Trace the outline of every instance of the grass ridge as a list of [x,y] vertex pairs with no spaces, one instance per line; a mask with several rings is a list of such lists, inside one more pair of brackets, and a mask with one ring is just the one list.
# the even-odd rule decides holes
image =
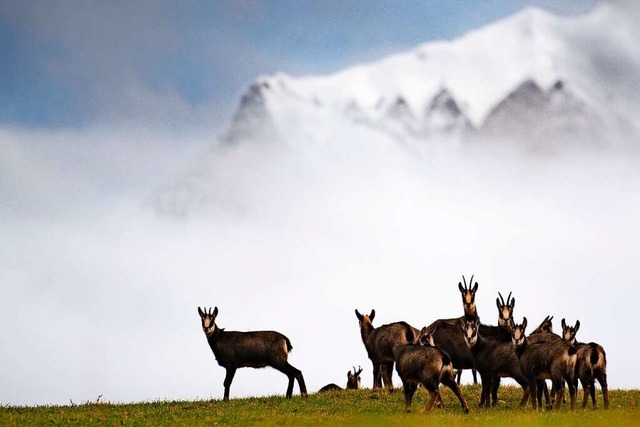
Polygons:
[[[464,385],[462,389],[471,409],[469,415],[464,415],[456,398],[449,390],[441,387],[441,391],[447,406],[442,409],[434,408],[430,414],[424,414],[423,408],[428,396],[424,390],[419,390],[414,398],[412,413],[403,413],[404,403],[402,390],[396,390],[393,394],[367,389],[354,391],[350,390],[310,395],[306,400],[297,394],[290,401],[281,396],[239,398],[224,402],[220,400],[162,401],[132,403],[112,403],[100,401],[88,401],[81,404],[33,406],[0,406],[0,425],[212,425],[283,425],[443,425],[478,426],[551,425],[555,426],[624,425],[636,424],[640,406],[640,390],[610,390],[610,410],[593,410],[590,403],[585,410],[580,408],[583,390],[579,389],[578,410],[570,413],[566,404],[559,413],[541,412],[536,414],[529,405],[524,411],[517,406],[523,392],[519,387],[507,386],[500,388],[499,394],[501,401],[496,408],[480,409],[477,405],[480,393],[480,385]],[[601,393],[598,402],[602,405]]]

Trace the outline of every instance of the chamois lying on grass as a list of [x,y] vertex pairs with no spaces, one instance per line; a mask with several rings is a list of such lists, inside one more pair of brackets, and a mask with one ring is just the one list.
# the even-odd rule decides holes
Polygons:
[[[354,365],[353,369],[353,373],[350,371],[347,372],[347,382],[346,389],[350,389],[357,390],[361,388],[361,380],[360,375],[363,369],[359,366],[357,371]],[[343,390],[343,388],[334,383],[326,385],[320,389],[319,388],[319,393],[323,392],[332,391]]]
[[273,331],[263,331],[243,332],[227,331],[217,327],[215,322],[218,312],[217,306],[211,313],[211,309],[207,312],[198,307],[198,312],[200,316],[204,333],[219,365],[226,369],[226,374],[224,382],[224,401],[228,400],[231,383],[237,369],[244,367],[261,368],[270,366],[285,374],[289,380],[286,397],[291,398],[295,378],[298,382],[301,394],[306,398],[307,392],[302,372],[288,363],[288,353],[293,349],[290,340],[281,333]]

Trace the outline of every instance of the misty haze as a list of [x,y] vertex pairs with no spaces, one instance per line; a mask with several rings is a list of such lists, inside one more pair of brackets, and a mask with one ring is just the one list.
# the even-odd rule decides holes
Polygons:
[[[633,2],[601,2],[579,10],[519,8],[481,23],[462,22],[463,33],[435,35],[374,55],[326,68],[254,65],[232,94],[220,94],[233,111],[144,84],[113,101],[108,86],[92,89],[112,110],[91,109],[105,120],[80,124],[38,123],[0,109],[0,261],[2,344],[0,359],[0,404],[68,404],[97,398],[115,402],[222,398],[225,370],[217,365],[201,328],[197,307],[218,307],[217,325],[229,331],[272,330],[284,333],[294,345],[288,360],[303,372],[310,393],[333,381],[342,387],[346,371],[361,364],[363,387],[372,387],[372,367],[362,342],[355,313],[376,310],[375,326],[402,320],[417,328],[462,314],[458,286],[463,274],[478,281],[477,306],[482,322],[497,325],[496,296],[514,293],[516,323],[526,316],[532,326],[553,314],[557,333],[562,319],[581,322],[579,341],[598,341],[607,351],[609,388],[638,388],[640,372],[631,355],[637,350],[637,332],[627,327],[638,296],[640,192],[640,108],[638,8]],[[239,369],[231,388],[231,397],[284,394],[287,379],[274,369]],[[76,55],[90,47],[64,33],[64,19],[53,14],[60,22],[43,27],[38,37],[54,34]],[[26,26],[37,24],[47,12],[22,13],[16,7],[7,15]],[[100,61],[76,73],[92,77]],[[132,82],[125,65],[114,78]],[[79,10],[76,19],[96,19],[86,10]],[[106,42],[105,34],[86,42]],[[153,15],[153,24],[168,18]]]

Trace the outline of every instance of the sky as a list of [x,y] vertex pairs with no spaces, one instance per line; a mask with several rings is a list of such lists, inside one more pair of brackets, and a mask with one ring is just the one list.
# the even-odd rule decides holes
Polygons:
[[[632,310],[628,297],[638,284],[631,279],[640,260],[636,252],[639,177],[634,159],[615,156],[603,160],[598,154],[510,162],[479,154],[432,166],[428,172],[401,156],[372,153],[333,165],[319,181],[298,179],[307,163],[284,158],[262,169],[259,151],[252,166],[232,162],[223,172],[230,189],[249,188],[250,205],[260,214],[242,217],[205,215],[187,220],[155,216],[146,205],[151,195],[205,154],[214,139],[227,126],[244,90],[258,75],[283,72],[296,76],[330,73],[434,40],[448,40],[532,5],[563,15],[586,13],[595,1],[482,1],[378,2],[236,1],[202,2],[0,2],[0,300],[5,302],[0,321],[8,326],[0,339],[0,404],[64,404],[91,400],[128,401],[222,397],[223,369],[217,366],[203,336],[196,311],[197,305],[218,306],[220,325],[230,330],[273,329],[287,333],[294,345],[290,362],[303,370],[312,391],[330,382],[342,383],[349,367],[362,364],[364,385],[369,385],[370,366],[361,344],[353,311],[375,308],[380,324],[402,319],[419,326],[459,312],[457,284],[462,274],[475,274],[480,284],[478,308],[491,320],[496,292],[515,291],[517,316],[528,313],[532,324],[550,313],[572,322],[580,316],[585,336],[609,344],[613,387],[638,387],[640,372],[620,354],[626,348],[621,337],[606,335],[612,323],[600,317],[602,305],[616,311]],[[287,382],[278,372],[244,370],[237,374],[231,396],[283,393]]]
[[5,1],[0,4],[0,81],[0,124],[43,128],[78,128],[95,125],[165,126],[171,129],[201,127],[215,129],[225,124],[236,106],[239,94],[260,74],[286,72],[295,75],[333,72],[353,64],[371,60],[436,39],[450,39],[530,5],[543,7],[561,14],[581,13],[593,7],[594,1],[444,1],[387,3],[350,1],[322,4],[310,1],[251,1],[240,2],[228,1],[206,2],[71,2]]

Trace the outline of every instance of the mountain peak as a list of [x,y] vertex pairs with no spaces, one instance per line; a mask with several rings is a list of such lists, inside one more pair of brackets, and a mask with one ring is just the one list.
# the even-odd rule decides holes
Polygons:
[[[598,115],[625,115],[633,108],[638,111],[636,99],[629,90],[621,90],[614,81],[604,84],[601,77],[615,74],[615,81],[632,81],[640,59],[637,46],[611,30],[605,19],[610,12],[608,7],[597,7],[588,15],[573,17],[558,17],[536,7],[527,7],[518,13],[450,41],[429,42],[407,52],[397,54],[366,64],[357,65],[329,75],[292,77],[282,73],[258,78],[244,93],[231,127],[242,130],[231,134],[245,136],[259,133],[261,127],[287,134],[295,123],[297,143],[303,143],[306,134],[312,139],[327,138],[328,131],[315,132],[321,117],[329,123],[340,120],[340,127],[355,125],[369,127],[375,132],[393,130],[394,137],[428,140],[458,128],[479,129],[506,125],[503,119],[496,120],[503,114],[516,122],[512,126],[527,126],[529,118],[517,115],[550,110],[550,105],[581,105],[580,109]],[[632,59],[612,69],[610,46],[616,46],[618,57]],[[608,111],[600,112],[604,105],[611,107]]]

